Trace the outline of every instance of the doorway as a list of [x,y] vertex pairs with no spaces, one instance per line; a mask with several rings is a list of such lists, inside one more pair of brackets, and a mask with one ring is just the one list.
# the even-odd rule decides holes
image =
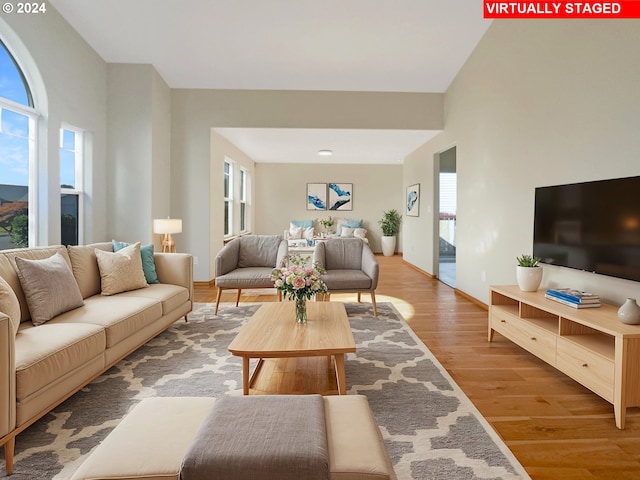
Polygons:
[[438,278],[444,283],[454,288],[456,284],[456,227],[457,193],[456,152],[456,146],[439,153],[437,190],[438,200],[438,237],[437,241],[438,249]]

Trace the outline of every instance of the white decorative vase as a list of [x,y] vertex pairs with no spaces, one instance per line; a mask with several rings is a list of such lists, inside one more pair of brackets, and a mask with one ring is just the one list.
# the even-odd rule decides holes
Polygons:
[[624,304],[619,308],[618,313],[618,317],[622,323],[633,325],[640,324],[640,307],[637,303],[635,299],[631,298],[627,298]]
[[527,292],[533,292],[538,290],[542,279],[543,270],[541,266],[531,267],[524,267],[517,265],[516,268],[516,272],[517,282],[520,290]]
[[382,236],[381,241],[382,251],[384,256],[393,256],[395,252],[396,242],[396,236]]

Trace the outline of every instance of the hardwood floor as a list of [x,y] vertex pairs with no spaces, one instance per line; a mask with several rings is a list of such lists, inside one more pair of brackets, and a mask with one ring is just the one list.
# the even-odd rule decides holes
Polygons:
[[[496,333],[492,343],[487,342],[487,312],[442,283],[423,274],[402,261],[400,256],[389,257],[377,256],[380,266],[380,280],[376,295],[378,302],[393,302],[415,332],[435,355],[512,451],[534,480],[640,479],[640,408],[628,409],[625,431],[616,428],[611,404]],[[254,393],[305,392],[336,394],[335,380],[325,359],[291,359],[284,361],[273,361],[268,369],[262,368]],[[215,302],[215,287],[195,286],[195,302]],[[242,297],[242,301],[275,301],[276,295]],[[335,295],[332,300],[355,301],[355,296]],[[223,294],[223,301],[235,301],[235,293]],[[368,295],[362,295],[363,302],[369,301]]]

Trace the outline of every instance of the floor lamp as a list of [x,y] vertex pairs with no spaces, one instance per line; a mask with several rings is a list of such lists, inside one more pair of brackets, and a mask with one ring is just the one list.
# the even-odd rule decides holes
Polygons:
[[162,252],[175,253],[176,251],[176,246],[171,234],[182,233],[182,219],[175,219],[167,218],[165,219],[154,219],[154,233],[163,235],[162,246]]

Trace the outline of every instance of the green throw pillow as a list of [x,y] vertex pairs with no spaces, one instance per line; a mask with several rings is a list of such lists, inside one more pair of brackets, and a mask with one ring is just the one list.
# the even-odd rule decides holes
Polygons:
[[[144,275],[148,284],[156,284],[160,283],[157,276],[154,259],[154,248],[152,244],[141,246],[140,251]],[[132,245],[131,243],[121,242],[112,240],[113,247],[113,251],[116,252],[128,246]]]

